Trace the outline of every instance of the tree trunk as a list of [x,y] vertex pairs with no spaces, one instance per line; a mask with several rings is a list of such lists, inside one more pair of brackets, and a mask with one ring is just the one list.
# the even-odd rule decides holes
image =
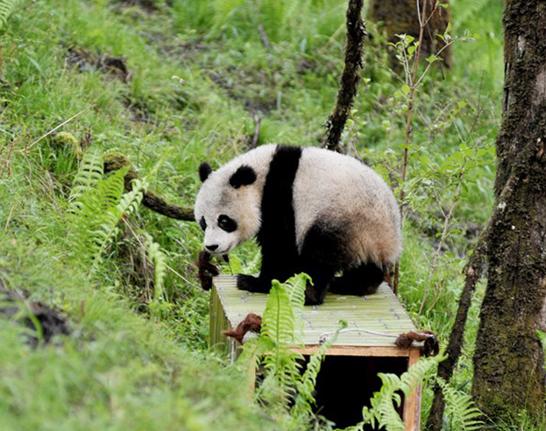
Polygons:
[[345,52],[345,64],[341,79],[335,107],[326,124],[326,132],[323,141],[323,146],[328,149],[333,151],[342,152],[340,139],[356,95],[358,86],[360,79],[360,72],[362,68],[362,56],[364,40],[367,35],[365,25],[362,19],[363,0],[349,0],[346,16],[347,40]]
[[[384,29],[390,42],[397,42],[396,34],[405,34],[413,36],[416,40],[419,38],[420,30],[420,21],[419,19],[416,0],[373,0],[369,10],[370,20],[377,23],[379,22],[383,23]],[[447,0],[443,1],[435,0],[419,0],[420,10],[424,17],[423,23],[430,17],[430,19],[425,28],[422,49],[420,58],[425,59],[430,55],[436,53],[444,46],[444,42],[436,35],[442,35],[446,31],[450,17],[447,9],[438,6],[437,3],[448,4]],[[447,47],[440,55],[443,61],[444,66],[451,67],[451,48]],[[394,57],[392,61],[397,61]]]
[[507,417],[525,409],[536,418],[543,412],[545,391],[544,354],[537,334],[542,322],[542,312],[546,304],[546,157],[545,152],[546,132],[546,0],[507,0],[504,17],[505,37],[505,93],[503,123],[497,143],[496,205],[490,226],[487,256],[489,262],[487,287],[481,310],[481,319],[474,358],[474,372],[473,393],[479,407],[492,419]]

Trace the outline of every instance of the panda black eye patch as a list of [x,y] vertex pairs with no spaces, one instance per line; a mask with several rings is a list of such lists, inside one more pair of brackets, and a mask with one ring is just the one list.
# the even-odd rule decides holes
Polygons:
[[199,224],[203,231],[205,231],[207,226],[206,222],[204,218],[205,217],[201,217],[201,220],[200,218]]
[[224,214],[221,214],[218,218],[218,226],[223,230],[229,233],[235,231],[237,228],[237,224],[235,220]]

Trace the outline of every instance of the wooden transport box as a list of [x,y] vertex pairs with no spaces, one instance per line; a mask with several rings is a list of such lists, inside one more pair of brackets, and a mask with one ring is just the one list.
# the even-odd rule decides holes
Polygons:
[[[340,333],[332,346],[328,351],[317,380],[316,397],[320,413],[341,427],[352,425],[361,420],[361,410],[381,384],[377,373],[384,372],[402,374],[418,360],[420,355],[420,347],[400,348],[393,344],[398,334],[416,330],[408,315],[387,284],[382,284],[375,295],[362,297],[328,294],[321,306],[306,306],[304,312],[304,346],[293,349],[307,356],[316,351],[324,334],[332,334],[338,329],[340,320],[345,320],[351,330]],[[215,278],[210,307],[210,343],[212,348],[225,351],[233,361],[237,357],[237,342],[223,335],[224,330],[235,327],[250,313],[262,315],[265,307],[266,295],[241,291],[236,288],[236,277],[223,275]],[[419,431],[420,405],[420,387],[403,401],[402,412],[407,431]]]

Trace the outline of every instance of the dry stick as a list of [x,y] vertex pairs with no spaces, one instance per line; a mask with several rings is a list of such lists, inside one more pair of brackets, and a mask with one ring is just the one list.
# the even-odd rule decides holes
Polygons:
[[[193,209],[181,207],[176,205],[169,204],[162,198],[151,192],[148,191],[144,192],[142,201],[143,205],[151,210],[170,218],[186,221],[194,221],[194,216]],[[126,157],[122,155],[117,154],[108,156],[104,163],[104,169],[105,173],[111,172],[126,166],[129,166],[129,170],[124,179],[125,186],[125,190],[128,191],[132,190],[132,182],[139,177]]]
[[73,120],[78,117],[89,109],[90,108],[85,108],[85,109],[73,115],[56,126],[45,133],[30,144],[25,150],[27,152],[38,143],[50,135],[54,133],[59,129]]
[[259,24],[258,26],[258,30],[260,37],[260,39],[263,45],[267,50],[271,50],[271,44],[268,37],[262,24]]
[[257,147],[259,141],[261,125],[262,118],[260,114],[256,113],[255,113],[253,117],[255,124],[255,129],[250,142],[249,149],[253,149]]
[[[420,56],[424,35],[425,28],[430,18],[425,19],[426,15],[427,1],[424,2],[423,12],[420,9],[420,0],[416,1],[417,12],[420,28],[417,46],[411,70],[408,69],[407,59],[404,67],[406,74],[406,82],[410,89],[408,97],[408,106],[405,117],[405,138],[400,183],[400,210],[401,222],[403,223],[405,215],[405,185],[407,174],[409,155],[409,147],[413,140],[413,129],[414,109],[415,95],[417,86],[414,84],[416,83]],[[399,261],[394,266],[393,291],[397,295],[399,286],[400,268]],[[404,49],[404,58],[406,58],[406,54]]]
[[347,40],[345,56],[345,64],[335,107],[326,124],[326,133],[323,140],[323,146],[328,149],[341,152],[340,143],[340,138],[342,133],[356,94],[358,85],[360,78],[360,71],[363,65],[362,58],[364,39],[367,34],[362,17],[363,0],[349,0],[346,18],[347,36]]

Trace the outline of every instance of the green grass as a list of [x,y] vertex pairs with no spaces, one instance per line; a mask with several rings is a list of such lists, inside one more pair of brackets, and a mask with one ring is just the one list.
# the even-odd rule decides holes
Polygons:
[[[254,130],[254,115],[261,115],[260,143],[317,145],[335,98],[343,54],[345,1],[197,0],[155,1],[156,11],[105,0],[22,0],[0,33],[3,57],[0,72],[0,277],[9,287],[29,290],[31,297],[59,307],[68,317],[73,332],[50,345],[31,350],[21,337],[22,327],[2,319],[0,337],[0,429],[273,429],[267,411],[252,404],[240,389],[242,373],[207,351],[208,295],[199,289],[192,264],[202,243],[197,225],[169,220],[142,208],[123,223],[96,272],[90,274],[66,244],[68,198],[80,155],[86,145],[97,151],[118,151],[128,156],[152,188],[171,201],[190,207],[198,186],[197,167],[204,159],[217,166],[244,150]],[[454,45],[454,69],[444,77],[433,71],[418,94],[414,142],[410,150],[408,200],[410,217],[404,228],[405,248],[401,263],[401,296],[418,325],[436,332],[445,344],[462,284],[461,270],[478,228],[487,220],[492,202],[492,183],[494,176],[494,142],[500,120],[502,77],[501,5],[493,1],[452,0],[455,35],[472,34],[476,41]],[[367,161],[395,186],[404,142],[402,83],[389,69],[387,54],[372,23],[368,25],[375,39],[366,45],[364,80],[342,142],[350,153]],[[143,232],[150,234],[166,255],[165,302],[156,314],[145,300],[151,276],[140,261]],[[69,48],[124,58],[132,76],[128,83],[100,70],[79,70],[66,60]],[[471,357],[477,325],[478,297],[466,339],[463,361],[454,379],[458,387],[469,391],[472,377]],[[252,243],[236,253],[245,262],[251,262],[257,250]],[[455,202],[444,236],[444,216]],[[57,133],[45,134],[71,118]],[[424,411],[430,403],[430,392],[425,392]]]

